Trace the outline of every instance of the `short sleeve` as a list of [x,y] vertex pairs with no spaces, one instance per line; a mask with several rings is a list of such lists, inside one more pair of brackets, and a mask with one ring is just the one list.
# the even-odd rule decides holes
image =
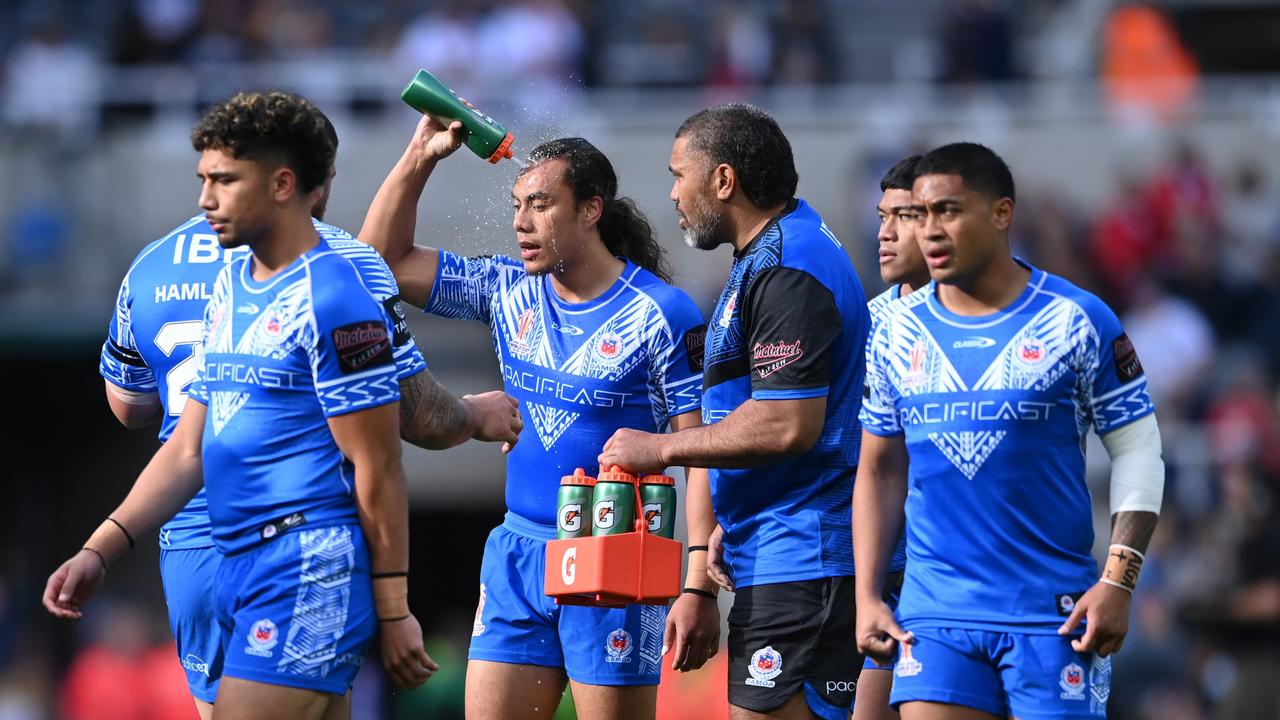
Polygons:
[[706,327],[700,312],[689,297],[680,291],[672,289],[672,299],[659,307],[662,317],[655,338],[656,347],[652,356],[651,373],[653,380],[653,397],[661,405],[654,414],[667,419],[700,409]]
[[395,294],[383,301],[384,319],[392,329],[392,348],[398,379],[403,380],[427,369],[427,363],[409,328],[399,295]]
[[487,256],[479,257],[466,257],[441,250],[438,256],[437,273],[430,298],[424,311],[442,317],[491,323],[491,302],[502,282],[524,273],[523,265],[511,258]]
[[314,267],[312,280],[315,335],[308,350],[317,394],[326,418],[384,405],[399,400],[398,374],[392,348],[394,328],[388,321],[385,308],[377,302],[362,283],[349,263],[328,263],[322,267]]
[[99,370],[104,379],[123,389],[139,392],[156,392],[158,388],[154,373],[141,354],[132,327],[131,306],[132,302],[128,275],[126,275],[119,289],[114,314],[109,326],[106,339],[101,350]]
[[794,268],[776,267],[762,272],[751,285],[745,305],[745,317],[751,365],[752,398],[758,400],[811,398],[825,396],[828,392],[830,373],[830,351],[841,332],[841,317],[832,292],[809,273]]
[[866,356],[866,383],[859,416],[863,428],[875,435],[885,437],[901,435],[902,429],[896,401],[897,394],[891,381],[888,353],[890,346],[890,330],[893,324],[882,319],[877,321],[867,345]]
[[1110,309],[1099,302],[1088,312],[1098,337],[1091,357],[1087,358],[1085,381],[1090,402],[1089,409],[1096,432],[1101,435],[1124,426],[1153,412],[1156,408],[1150,396],[1144,370],[1135,348],[1123,330],[1118,319]]

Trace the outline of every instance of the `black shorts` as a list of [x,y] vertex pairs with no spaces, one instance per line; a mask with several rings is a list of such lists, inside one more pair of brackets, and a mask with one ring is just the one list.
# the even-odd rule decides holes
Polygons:
[[[847,576],[745,587],[737,591],[728,619],[729,702],[736,706],[762,713],[779,707],[807,685],[810,709],[817,715],[826,716],[852,708],[856,683],[864,661],[855,644],[855,602],[854,577]],[[814,707],[815,695],[829,708]]]

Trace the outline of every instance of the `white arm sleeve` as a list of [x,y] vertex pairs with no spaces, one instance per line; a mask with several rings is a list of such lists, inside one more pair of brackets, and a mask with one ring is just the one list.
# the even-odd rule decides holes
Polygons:
[[1111,458],[1110,514],[1131,511],[1159,513],[1162,501],[1165,475],[1165,469],[1162,457],[1162,444],[1158,426],[1154,413],[1099,437]]

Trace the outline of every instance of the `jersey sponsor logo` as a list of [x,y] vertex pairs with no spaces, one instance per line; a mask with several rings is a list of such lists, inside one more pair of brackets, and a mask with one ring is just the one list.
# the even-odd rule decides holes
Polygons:
[[919,675],[923,669],[923,664],[912,656],[912,644],[900,644],[900,655],[894,669],[894,673],[896,677],[911,677]]
[[607,655],[606,662],[611,663],[627,663],[631,662],[630,656],[634,648],[631,634],[623,628],[618,628],[607,635],[605,646]]
[[250,249],[246,246],[224,249],[219,245],[216,234],[206,233],[191,233],[189,243],[187,233],[176,235],[172,260],[173,264],[181,264],[184,260],[184,249],[186,250],[184,262],[194,264],[206,264],[221,261],[225,264],[229,263],[239,255],[249,253]]
[[766,646],[754,652],[748,664],[748,670],[750,677],[745,680],[745,684],[752,686],[772,688],[777,684],[774,680],[782,671],[783,663],[782,654],[770,646]]
[[736,306],[738,294],[735,291],[729,298],[726,303],[717,324],[722,328],[729,328]]
[[791,343],[781,341],[770,343],[757,343],[753,349],[753,367],[758,372],[761,379],[765,378],[801,358],[804,353],[800,340],[798,339]]
[[271,657],[273,648],[278,644],[278,628],[270,619],[262,619],[252,625],[247,636],[248,642],[244,653],[261,657]]
[[828,680],[825,684],[827,694],[837,693],[856,693],[857,684],[856,680],[836,681]]
[[206,283],[176,283],[157,286],[154,291],[154,302],[158,304],[173,301],[195,300],[207,302],[212,298],[211,290]]
[[964,349],[968,348],[977,349],[988,348],[993,346],[997,343],[993,338],[982,336],[971,336],[954,341],[951,346],[956,349]]
[[595,527],[602,529],[612,529],[616,523],[615,500],[603,500],[595,503],[594,508]]
[[684,343],[690,371],[702,373],[705,367],[705,345],[707,330],[707,326],[703,324],[687,332],[684,338]]
[[206,383],[227,382],[245,384],[271,388],[284,388],[303,387],[310,376],[279,368],[261,367],[243,362],[221,361],[211,361],[206,364],[205,377]]
[[573,533],[579,531],[582,527],[583,516],[581,503],[570,503],[564,505],[560,510],[558,521],[559,528],[563,531],[569,533]]
[[947,402],[929,402],[911,406],[903,409],[902,414],[904,424],[923,424],[946,423],[968,420],[986,422],[1013,421],[1039,421],[1048,420],[1053,406],[1051,402],[1028,400],[958,400]]
[[487,590],[485,584],[481,582],[478,605],[476,611],[472,631],[472,636],[474,637],[482,635],[486,628],[482,620],[487,594]]
[[208,663],[194,654],[188,653],[181,661],[184,668],[190,671],[205,675],[207,677],[209,674],[209,668]]
[[566,586],[572,586],[576,580],[576,559],[577,547],[569,547],[564,552],[561,559],[561,572],[562,580]]
[[662,507],[660,503],[649,503],[643,505],[643,515],[648,527],[649,532],[654,533],[661,531],[663,524]]
[[575,326],[553,322],[553,328],[559,332],[566,335],[577,336],[585,333],[582,329]]
[[349,324],[332,330],[332,339],[338,355],[340,369],[345,373],[353,373],[372,367],[392,364],[394,361],[386,328],[380,321],[366,321]]
[[1055,605],[1059,615],[1065,617],[1070,616],[1083,593],[1077,592],[1078,593],[1061,594],[1055,595]]
[[393,323],[393,335],[392,342],[395,347],[405,346],[410,340],[411,336],[406,316],[401,305],[399,295],[394,295],[383,301],[384,307]]
[[615,360],[622,354],[624,347],[622,338],[618,335],[613,333],[602,335],[596,348],[596,352],[598,356],[607,361]]
[[1076,700],[1083,701],[1085,697],[1085,681],[1084,670],[1079,664],[1071,663],[1062,668],[1060,672],[1059,684],[1062,690],[1060,698],[1066,700]]
[[[519,370],[507,364],[504,368],[504,379],[517,389],[546,398],[554,398],[563,402],[594,407],[620,407],[635,393],[619,392],[571,384],[558,379],[539,375],[533,372]],[[584,382],[593,383],[593,378],[581,378]]]
[[1118,379],[1122,382],[1127,383],[1139,377],[1144,371],[1135,349],[1127,334],[1123,333],[1113,342],[1113,351]]

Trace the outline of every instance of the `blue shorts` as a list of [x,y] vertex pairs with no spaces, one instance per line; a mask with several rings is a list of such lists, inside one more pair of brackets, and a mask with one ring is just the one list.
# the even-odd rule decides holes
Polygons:
[[658,685],[661,672],[661,646],[667,610],[665,606],[632,605],[616,609],[556,605],[544,592],[545,542],[555,537],[555,526],[544,526],[508,512],[503,523],[489,534],[482,561],[480,595],[468,658],[475,660],[564,668],[569,678],[580,683],[605,686]]
[[224,657],[213,589],[221,555],[214,547],[160,551],[160,567],[171,631],[175,640],[179,659],[185,671],[190,692],[197,699],[210,703],[214,702],[223,665]]
[[1072,650],[1069,639],[1055,634],[1027,634],[955,628],[913,627],[914,644],[902,647],[896,662],[890,703],[895,709],[903,702],[926,701],[962,705],[1003,717],[1012,716],[1025,720],[1105,718],[1111,678],[1110,659]]
[[346,524],[312,528],[305,525],[237,554],[224,556],[217,577],[218,611],[225,653],[224,674],[229,677],[345,695],[377,630],[366,543],[358,525]]

